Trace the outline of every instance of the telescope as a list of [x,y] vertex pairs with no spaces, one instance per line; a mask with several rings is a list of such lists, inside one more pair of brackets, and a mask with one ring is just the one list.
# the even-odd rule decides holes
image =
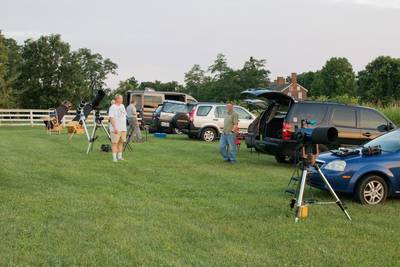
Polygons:
[[302,128],[296,131],[294,135],[295,140],[300,144],[305,145],[325,145],[329,147],[337,144],[338,140],[338,130],[334,127],[317,127],[315,128]]
[[[297,129],[294,135],[294,139],[298,146],[297,150],[299,162],[293,175],[290,180],[287,188],[285,192],[294,195],[290,201],[290,207],[295,209],[295,222],[302,218],[306,218],[308,215],[308,204],[337,204],[338,206],[348,219],[351,220],[351,218],[344,203],[340,199],[335,192],[317,162],[317,159],[320,151],[319,146],[324,145],[328,147],[336,146],[338,143],[338,130],[334,127],[322,127],[308,128],[307,125],[315,125],[316,121],[301,120],[301,129]],[[332,202],[320,202],[314,199],[304,199],[304,193],[307,180],[313,170],[320,178],[331,195],[335,200]],[[296,188],[289,188],[293,186]]]
[[95,96],[92,100],[92,101],[87,103],[83,101],[82,101],[77,109],[77,111],[76,115],[73,119],[72,121],[81,121],[83,115],[84,118],[87,118],[92,110],[97,110],[99,107],[99,105],[102,100],[105,96],[105,92],[102,90],[98,90]]

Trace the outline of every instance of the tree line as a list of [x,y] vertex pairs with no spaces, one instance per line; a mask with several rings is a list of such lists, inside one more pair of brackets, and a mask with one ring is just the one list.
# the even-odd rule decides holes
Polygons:
[[[137,81],[134,76],[120,82],[117,88],[108,88],[105,82],[108,74],[115,74],[118,66],[109,59],[86,48],[72,50],[69,44],[62,40],[60,35],[54,35],[42,36],[36,40],[28,39],[21,46],[13,38],[7,38],[0,33],[0,108],[47,108],[57,106],[62,100],[70,100],[75,106],[82,100],[87,100],[91,98],[96,90],[101,89],[106,91],[108,98],[117,93],[122,94],[129,90],[151,88],[157,90],[186,92],[201,101],[218,101],[239,100],[241,91],[251,88],[267,88],[270,84],[270,72],[266,65],[266,60],[250,57],[239,69],[229,66],[226,56],[222,54],[218,54],[215,60],[205,69],[196,64],[184,74],[184,84],[174,81]],[[379,56],[372,61],[362,70],[356,73],[348,60],[343,57],[331,57],[320,70],[306,72],[298,74],[298,82],[309,90],[309,96],[315,99],[337,99],[341,101],[357,103],[366,102],[383,106],[400,100],[400,59],[387,56]],[[290,82],[289,76],[286,81]]]

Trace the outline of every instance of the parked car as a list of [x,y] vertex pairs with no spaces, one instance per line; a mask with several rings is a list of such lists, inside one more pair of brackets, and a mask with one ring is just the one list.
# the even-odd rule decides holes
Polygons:
[[[203,140],[209,142],[216,140],[222,132],[224,122],[227,112],[225,104],[217,103],[197,103],[188,114],[186,113],[178,113],[173,120],[174,126],[190,137],[188,138],[194,138]],[[234,105],[234,111],[238,113],[239,117],[239,124],[238,124],[240,133],[247,133],[248,126],[255,120],[255,116],[245,108]]]
[[151,132],[159,132],[168,133],[179,134],[182,132],[171,124],[172,120],[176,113],[187,113],[191,111],[195,104],[193,103],[187,103],[179,101],[166,100],[157,108],[153,114],[149,130]]
[[339,145],[344,146],[357,146],[367,142],[372,139],[389,131],[396,127],[389,119],[379,112],[371,108],[354,105],[349,105],[329,102],[307,101],[296,101],[291,97],[283,93],[266,90],[252,90],[243,92],[244,95],[251,95],[264,98],[270,103],[266,109],[261,114],[249,127],[246,137],[246,143],[248,147],[253,147],[261,152],[274,155],[278,162],[286,162],[294,157],[296,153],[296,141],[292,139],[296,129],[301,128],[301,120],[312,120],[317,123],[309,127],[328,126],[333,126],[337,128],[339,133]]
[[195,103],[198,101],[191,96],[187,94],[178,92],[160,91],[156,91],[150,88],[146,88],[145,90],[137,90],[127,91],[125,98],[125,105],[128,105],[134,96],[136,100],[136,106],[137,110],[143,112],[144,122],[147,124],[151,124],[152,116],[154,112],[158,107],[161,104],[166,100],[170,100],[179,101],[187,103]]
[[[323,153],[318,157],[317,162],[335,191],[351,194],[362,204],[375,205],[384,202],[387,197],[400,195],[400,130],[396,130],[380,136],[361,147],[354,149],[341,150]],[[322,189],[327,189],[315,171],[313,171],[308,182],[311,186]]]

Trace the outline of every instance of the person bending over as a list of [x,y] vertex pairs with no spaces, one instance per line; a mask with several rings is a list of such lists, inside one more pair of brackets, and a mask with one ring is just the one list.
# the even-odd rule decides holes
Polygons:
[[126,134],[127,130],[126,123],[126,118],[127,114],[125,108],[123,104],[123,97],[120,95],[115,95],[115,103],[111,105],[109,109],[110,127],[110,134],[112,143],[113,161],[116,162],[119,160],[124,160],[122,154],[123,149],[123,145],[126,141]]
[[236,139],[236,135],[238,131],[238,127],[239,117],[237,113],[233,109],[233,105],[230,103],[226,105],[227,113],[226,117],[224,119],[224,124],[223,133],[221,134],[219,147],[221,155],[222,155],[225,162],[235,163],[236,161],[237,154]]

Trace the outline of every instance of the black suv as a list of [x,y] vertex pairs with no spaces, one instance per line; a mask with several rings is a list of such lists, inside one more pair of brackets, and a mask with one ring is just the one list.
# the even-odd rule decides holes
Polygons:
[[301,120],[312,120],[316,122],[312,127],[325,126],[333,126],[337,128],[339,133],[339,145],[344,146],[353,146],[360,145],[396,127],[389,119],[379,112],[371,108],[354,105],[350,105],[328,102],[304,101],[297,102],[291,97],[283,93],[266,90],[249,90],[241,93],[245,95],[251,95],[268,100],[269,104],[265,110],[260,115],[249,127],[246,139],[246,143],[248,147],[254,147],[257,151],[274,155],[278,162],[286,162],[294,157],[296,148],[296,142],[293,138],[295,130],[301,127]]

